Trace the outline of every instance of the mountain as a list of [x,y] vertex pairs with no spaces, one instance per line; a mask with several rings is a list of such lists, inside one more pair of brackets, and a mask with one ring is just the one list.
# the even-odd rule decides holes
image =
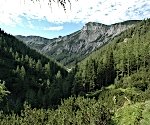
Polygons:
[[107,43],[112,40],[112,39],[123,31],[129,28],[134,26],[138,21],[135,20],[131,21],[127,21],[110,25],[105,25],[100,23],[92,22],[85,24],[82,29],[69,35],[65,36],[59,36],[59,38],[49,39],[44,38],[37,36],[21,36],[19,35],[15,37],[17,38],[25,43],[30,47],[37,50],[38,51],[55,59],[65,65],[71,65],[75,63],[76,61],[80,61],[81,60],[91,53],[93,51]]
[[[0,114],[1,121],[0,122],[3,125],[14,125],[18,124],[21,125],[23,124],[28,125],[32,124],[41,125],[48,125],[46,124],[55,125],[149,125],[150,121],[150,60],[150,19],[147,19],[126,30],[120,34],[107,44],[99,49],[95,51],[83,60],[75,65],[74,69],[74,73],[70,72],[67,74],[74,76],[66,78],[61,78],[60,72],[56,75],[56,79],[47,83],[47,85],[52,84],[51,86],[46,86],[47,89],[45,91],[43,84],[39,84],[40,91],[36,92],[37,86],[33,86],[32,91],[29,89],[31,93],[27,93],[27,97],[26,99],[29,104],[25,103],[24,108],[20,113],[14,113],[12,109],[8,115],[4,111],[12,106],[6,103],[4,110]],[[11,45],[12,39],[5,39],[9,37],[8,35],[4,40],[3,37],[0,41],[0,56],[3,60],[0,60],[0,66],[1,64],[0,70],[10,66],[10,69],[13,61],[7,54],[11,53],[12,55],[12,50],[9,52],[6,46]],[[70,97],[65,99],[61,101],[61,105],[54,109],[51,108],[45,109],[45,105],[51,101],[55,102],[56,100],[52,99],[51,96],[58,98],[63,96],[57,96],[62,94],[62,89],[66,90],[67,86],[70,85],[66,82],[71,82]],[[32,81],[29,85],[27,81],[22,82],[23,76],[22,78],[23,73],[21,73],[21,80],[20,84],[16,84],[15,77],[13,79],[10,85],[14,85],[13,91],[20,90],[16,95],[16,97],[20,98],[25,88],[34,82]],[[16,58],[17,62],[23,64],[22,59]],[[35,104],[42,105],[40,108],[33,108]],[[21,49],[19,51],[24,51],[23,46],[15,46]],[[4,76],[10,79],[9,72]],[[16,100],[15,106],[18,107],[18,100]],[[24,76],[29,79],[29,74]],[[20,42],[14,41],[18,45]],[[5,101],[10,100],[7,97]],[[62,79],[66,79],[65,83]],[[2,92],[0,90],[0,98]],[[32,53],[34,55],[38,53]],[[40,74],[38,77],[41,78]],[[7,68],[8,72],[10,70]],[[52,91],[47,91],[50,89]],[[55,91],[52,90],[55,88]]]
[[[111,84],[116,82],[116,86],[127,87],[130,81],[130,85],[136,87],[140,87],[138,88],[144,91],[145,91],[147,84],[146,82],[131,82],[132,81],[137,80],[136,77],[141,78],[139,77],[143,77],[141,73],[144,72],[150,73],[149,72],[150,56],[149,49],[150,51],[150,41],[149,43],[150,35],[150,19],[148,20],[144,20],[136,24],[135,27],[132,27],[126,30],[113,39],[112,42],[110,42],[106,45],[99,49],[95,51],[83,60],[82,61],[78,63],[78,67],[76,76],[77,82],[78,87],[87,93],[87,91],[92,91],[95,89],[110,85]],[[144,77],[149,77],[149,76],[145,74]],[[148,78],[144,78],[147,79],[148,81]],[[129,77],[129,82],[128,80]]]

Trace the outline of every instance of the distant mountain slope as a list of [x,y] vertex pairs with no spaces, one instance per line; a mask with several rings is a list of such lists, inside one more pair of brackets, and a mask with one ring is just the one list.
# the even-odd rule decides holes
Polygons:
[[22,36],[16,36],[16,38],[25,42],[28,46],[37,50],[40,52],[49,56],[64,64],[65,65],[69,65],[74,64],[76,60],[80,61],[81,60],[91,53],[93,51],[100,47],[106,43],[110,41],[117,35],[130,27],[134,26],[135,22],[136,23],[140,21],[126,21],[124,22],[111,25],[106,25],[94,22],[90,22],[84,25],[82,29],[69,35],[62,37],[52,39],[48,39],[37,36],[26,36],[28,37]]

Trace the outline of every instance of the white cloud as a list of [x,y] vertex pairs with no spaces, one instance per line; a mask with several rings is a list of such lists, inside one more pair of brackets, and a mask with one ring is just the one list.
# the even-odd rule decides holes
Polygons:
[[71,0],[71,11],[70,9],[70,5],[68,2],[66,5],[66,10],[67,8],[66,14],[62,6],[57,3],[52,2],[52,6],[51,7],[47,4],[49,0],[40,0],[40,2],[37,2],[33,3],[32,1],[28,0],[0,0],[0,16],[1,14],[0,22],[1,24],[12,25],[21,24],[22,20],[21,16],[25,16],[27,19],[31,20],[33,19],[46,20],[51,23],[58,23],[60,24],[66,22],[84,22],[95,21],[107,24],[115,23],[123,20],[134,19],[138,19],[149,18],[150,16],[150,8],[149,10],[150,4],[150,0],[85,0],[81,0],[75,1],[77,0]]
[[45,28],[42,30],[54,31],[58,31],[63,30],[63,26],[54,26],[56,27],[51,27]]
[[29,19],[28,23],[28,27],[31,29],[35,29],[35,28],[31,21]]

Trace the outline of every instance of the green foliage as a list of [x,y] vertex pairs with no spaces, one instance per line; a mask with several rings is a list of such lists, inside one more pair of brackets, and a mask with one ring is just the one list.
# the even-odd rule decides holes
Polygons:
[[143,125],[149,125],[150,121],[150,101],[146,101],[145,104],[145,105],[142,112],[142,117],[140,121],[140,124]]
[[127,105],[122,107],[116,111],[114,119],[116,125],[132,125],[136,124],[137,125],[140,120],[142,113],[143,104],[141,103],[136,103],[138,104],[131,105]]
[[5,115],[2,111],[0,117],[1,121],[0,124],[11,125],[23,125],[21,124],[28,125],[30,124],[35,125],[48,125],[46,124],[55,125],[99,125],[107,125],[110,121],[111,123],[111,119],[109,110],[98,102],[94,99],[85,99],[82,97],[75,98],[71,97],[67,100],[64,100],[61,105],[56,110],[52,110],[48,109],[49,110],[41,109],[36,109],[35,107],[33,110],[29,104],[28,106],[26,102],[24,105],[24,110],[22,110],[20,116],[13,113],[9,115]]
[[[57,80],[56,76],[61,77],[61,82],[63,83],[68,74],[66,70],[55,62],[39,53],[38,53],[34,50],[31,49],[25,45],[25,44],[18,40],[14,37],[10,35],[5,33],[0,28],[0,79],[7,81],[5,85],[9,92],[11,93],[7,96],[9,97],[2,102],[1,101],[0,109],[6,111],[4,112],[9,112],[12,110],[16,112],[20,112],[21,107],[23,107],[23,105],[24,101],[28,101],[32,106],[32,107],[36,107],[40,108],[41,107],[46,108],[54,106],[60,103],[62,97],[63,98],[68,97],[68,94],[64,94],[61,90],[63,84],[60,84],[59,80]],[[53,90],[55,94],[50,94]],[[47,80],[49,80],[49,82],[47,85]],[[42,97],[43,95],[45,98],[44,100]],[[53,99],[49,101],[49,98]],[[49,102],[50,103],[46,103],[44,102]],[[56,92],[61,92],[59,93]]]
[[146,101],[146,102],[137,103],[130,105],[125,105],[117,110],[115,113],[114,117],[113,118],[115,124],[118,125],[134,125],[132,124],[137,125],[148,125],[150,121],[150,117],[149,113],[150,107],[150,101]]
[[0,101],[2,101],[3,97],[4,97],[8,94],[10,93],[10,92],[6,90],[5,83],[5,82],[0,80]]

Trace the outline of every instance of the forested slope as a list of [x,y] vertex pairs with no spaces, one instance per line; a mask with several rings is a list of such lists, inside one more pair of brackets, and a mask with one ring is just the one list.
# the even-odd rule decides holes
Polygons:
[[64,68],[48,58],[38,53],[34,50],[32,50],[23,43],[18,40],[14,37],[8,34],[4,33],[4,31],[0,30],[0,80],[5,81],[5,85],[7,89],[10,93],[4,100],[0,105],[0,108],[4,110],[14,110],[19,111],[25,101],[29,102],[33,107],[46,107],[57,104],[61,97],[62,99],[63,97],[63,92],[61,91],[62,85],[58,80],[63,79],[67,76],[67,72]]
[[[76,77],[75,75],[76,80],[74,85],[79,87],[78,88],[78,92],[80,87],[80,92],[85,92],[85,93],[99,89],[104,86],[107,86],[114,83],[119,82],[121,82],[116,85],[119,86],[129,86],[127,83],[123,83],[124,80],[131,80],[133,75],[138,74],[140,75],[136,77],[141,77],[142,72],[145,72],[144,77],[146,77],[149,69],[150,63],[150,20],[145,20],[140,23],[136,25],[136,27],[131,28],[120,34],[118,37],[114,38],[113,42],[110,43],[96,51],[92,53],[89,57],[84,60],[78,65],[77,70]],[[143,82],[143,88],[145,86],[146,88],[146,82],[145,84]],[[132,83],[130,83],[130,85],[130,87]]]

